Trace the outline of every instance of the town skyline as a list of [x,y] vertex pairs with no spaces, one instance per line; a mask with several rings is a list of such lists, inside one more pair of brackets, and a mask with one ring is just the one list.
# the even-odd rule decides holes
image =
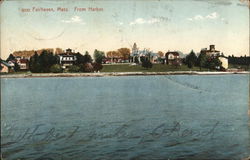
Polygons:
[[71,48],[77,52],[83,53],[88,50],[91,55],[95,49],[101,50],[106,52],[124,47],[131,49],[134,42],[141,49],[147,48],[155,52],[173,50],[180,51],[186,54],[193,50],[197,53],[203,48],[207,48],[211,44],[217,45],[215,47],[226,55],[244,56],[249,54],[249,9],[246,3],[241,0],[224,0],[212,1],[196,0],[174,1],[169,0],[165,1],[157,1],[153,0],[148,2],[136,1],[105,1],[72,1],[70,4],[65,1],[41,1],[37,2],[25,1],[6,1],[1,4],[1,17],[9,17],[3,18],[1,26],[1,58],[6,59],[9,55],[15,51],[26,50],[35,50],[45,48]]

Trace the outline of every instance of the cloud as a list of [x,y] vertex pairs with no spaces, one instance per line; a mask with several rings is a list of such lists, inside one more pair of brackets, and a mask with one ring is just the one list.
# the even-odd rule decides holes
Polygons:
[[206,16],[207,19],[214,19],[218,18],[218,14],[215,12],[212,13]]
[[61,22],[66,23],[72,23],[85,24],[79,16],[74,16],[72,17],[68,20],[61,20]]
[[204,17],[200,15],[197,15],[192,19],[197,20],[203,20],[204,18]]
[[187,18],[188,21],[196,21],[210,19],[217,19],[219,16],[217,12],[214,12],[205,16],[199,15],[195,15],[195,16],[191,18]]
[[131,22],[130,21],[130,25],[143,24],[150,24],[159,23],[160,21],[161,20],[157,18],[153,18],[146,20],[142,18],[137,18],[137,19]]

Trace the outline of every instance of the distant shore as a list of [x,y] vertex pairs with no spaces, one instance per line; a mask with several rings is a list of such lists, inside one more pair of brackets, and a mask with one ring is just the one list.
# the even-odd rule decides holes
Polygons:
[[116,76],[144,76],[163,75],[221,75],[240,74],[248,74],[250,73],[249,71],[245,72],[207,72],[189,71],[176,71],[172,72],[110,72],[92,73],[32,73],[14,74],[3,74],[2,73],[1,78],[22,78],[49,77],[97,77]]

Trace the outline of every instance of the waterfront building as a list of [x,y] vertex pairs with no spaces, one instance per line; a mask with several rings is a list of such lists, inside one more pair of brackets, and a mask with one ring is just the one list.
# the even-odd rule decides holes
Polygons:
[[24,58],[17,58],[16,61],[20,68],[20,70],[28,70],[29,68],[29,60]]
[[166,59],[165,57],[166,63],[166,64],[171,65],[173,65],[175,63],[180,63],[181,61],[180,57],[178,52],[174,51],[168,51],[165,55]]
[[215,49],[215,45],[210,45],[209,50],[207,48],[203,48],[201,51],[201,53],[204,53],[209,56],[216,56],[220,55],[220,51],[219,51]]
[[[218,58],[221,62],[222,67],[227,70],[228,68],[228,58],[223,55],[224,54],[219,51],[215,49],[215,45],[210,45],[209,50],[207,48],[201,49],[201,52],[200,53],[206,54],[208,56],[214,58]],[[220,69],[219,67],[218,69]]]
[[218,57],[222,64],[222,66],[224,69],[228,69],[228,58],[221,56],[219,57]]
[[71,49],[66,49],[66,52],[64,53],[58,54],[59,58],[59,64],[62,65],[63,68],[67,68],[67,67],[75,64],[77,59],[77,58],[74,52],[73,53]]
[[132,51],[130,55],[130,62],[137,63],[141,63],[141,61],[142,57],[147,58],[153,63],[157,62],[158,54],[156,53],[154,53],[148,49],[139,50],[139,48],[138,48],[136,43],[135,42],[132,48]]

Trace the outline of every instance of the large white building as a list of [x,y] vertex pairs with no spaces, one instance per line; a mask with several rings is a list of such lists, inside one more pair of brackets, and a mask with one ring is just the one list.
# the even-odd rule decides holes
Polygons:
[[76,55],[75,54],[74,52],[73,54],[71,49],[67,49],[66,52],[67,53],[58,54],[59,58],[59,62],[61,66],[62,65],[63,68],[67,68],[69,66],[74,65],[77,59]]
[[158,54],[156,53],[154,53],[148,49],[139,50],[139,49],[136,44],[137,43],[134,43],[131,54],[130,53],[130,58],[131,62],[137,63],[135,62],[138,61],[138,63],[141,63],[141,58],[144,57],[149,58],[152,63],[156,61],[158,57]]
[[202,49],[201,52],[201,53],[205,53],[207,56],[218,57],[218,58],[221,62],[222,63],[222,67],[225,69],[228,69],[228,58],[227,58],[221,54],[221,52],[215,49],[215,45],[210,45],[209,50],[206,48]]
[[209,48],[210,49],[204,48],[201,50],[201,53],[204,53],[209,56],[215,56],[220,54],[220,51],[219,51],[215,49],[215,45],[210,45]]

